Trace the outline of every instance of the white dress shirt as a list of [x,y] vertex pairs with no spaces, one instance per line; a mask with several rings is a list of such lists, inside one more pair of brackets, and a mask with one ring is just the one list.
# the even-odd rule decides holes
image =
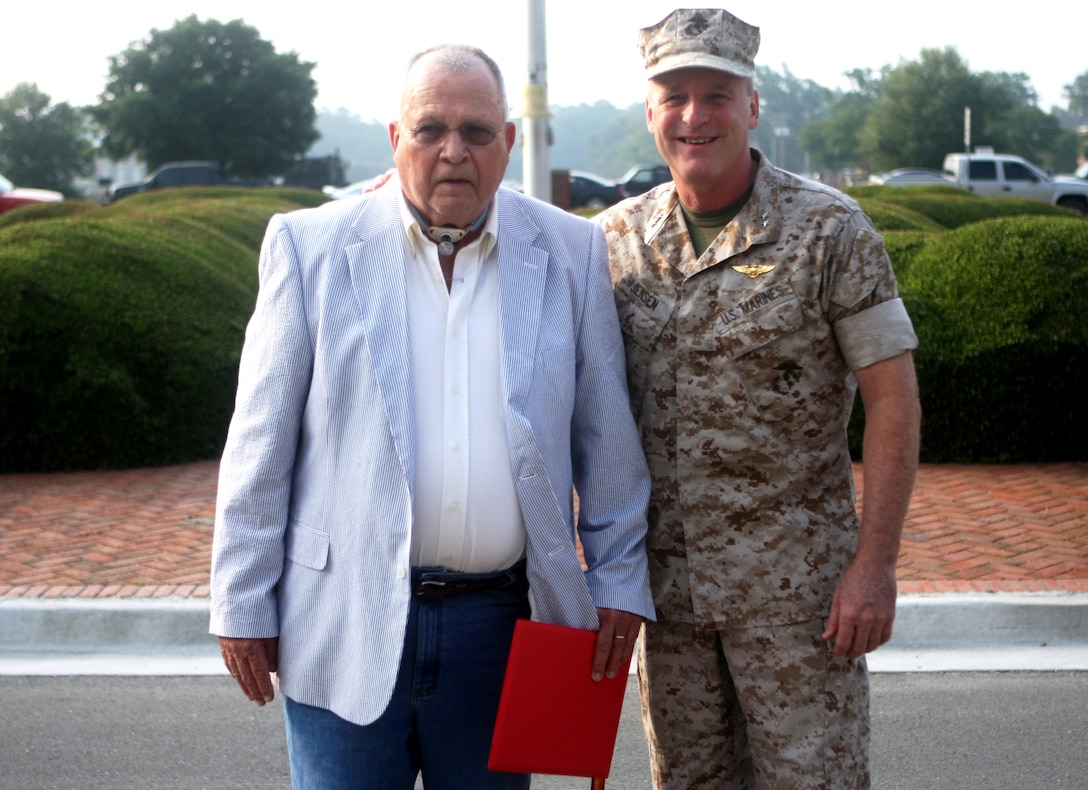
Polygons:
[[455,571],[484,572],[507,568],[525,556],[525,530],[510,464],[505,422],[500,342],[496,208],[492,205],[479,238],[457,251],[451,288],[447,291],[435,243],[427,238],[402,195],[401,212],[405,227],[407,307],[416,450],[413,498],[412,562],[414,566],[441,566]]

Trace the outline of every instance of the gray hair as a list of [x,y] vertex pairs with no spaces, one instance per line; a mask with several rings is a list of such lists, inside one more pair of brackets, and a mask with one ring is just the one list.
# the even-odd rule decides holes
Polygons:
[[[408,73],[424,57],[434,55],[438,63],[443,69],[452,73],[463,73],[469,71],[479,63],[483,63],[487,68],[495,80],[504,120],[508,119],[509,111],[504,80],[500,69],[496,62],[482,50],[473,46],[461,44],[444,44],[431,47],[416,54],[409,60],[407,69]],[[401,113],[403,116],[408,95],[407,86],[402,93],[401,106]]]

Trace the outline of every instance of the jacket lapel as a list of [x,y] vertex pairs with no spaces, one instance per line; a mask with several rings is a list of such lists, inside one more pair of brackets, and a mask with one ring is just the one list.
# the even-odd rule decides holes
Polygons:
[[[546,469],[557,459],[543,459],[525,407],[532,383],[543,312],[549,254],[538,242],[541,231],[521,206],[519,197],[500,193],[499,234],[499,291],[504,383],[507,400],[507,432],[529,546],[528,565],[535,619],[587,629],[598,628],[597,613],[572,544],[570,526],[564,522],[564,509],[557,500],[557,490],[570,485],[569,474],[564,481],[549,479]],[[535,430],[556,430],[560,427],[546,422]]]
[[414,441],[406,292],[404,273],[405,261],[398,201],[399,186],[389,185],[365,203],[352,227],[363,240],[345,248],[355,298],[367,343],[374,379],[377,384],[400,460],[410,488],[414,485]]
[[540,232],[515,199],[507,199],[500,191],[498,262],[501,340],[505,390],[508,403],[518,410],[524,405],[531,385],[540,324],[548,262],[547,251],[533,245]]

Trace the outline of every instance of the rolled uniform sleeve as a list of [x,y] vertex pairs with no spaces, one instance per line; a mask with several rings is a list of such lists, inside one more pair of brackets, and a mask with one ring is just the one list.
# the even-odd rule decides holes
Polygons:
[[858,370],[918,347],[918,341],[902,299],[894,298],[844,318],[834,324],[835,335],[844,358],[851,370]]
[[828,268],[832,283],[830,302],[825,308],[845,363],[852,370],[858,370],[917,347],[918,341],[905,307],[898,293],[896,278],[881,237],[864,214],[859,210],[851,213],[845,222],[834,258],[839,263]]

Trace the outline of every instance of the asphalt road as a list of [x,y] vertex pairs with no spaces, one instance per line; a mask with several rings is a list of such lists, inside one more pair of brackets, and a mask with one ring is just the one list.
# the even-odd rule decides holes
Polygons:
[[[243,699],[227,677],[5,677],[0,677],[0,783],[2,790],[271,790],[290,787],[279,701],[260,710]],[[873,676],[873,769],[875,790],[1049,790],[1053,788],[1088,788],[1088,672],[1007,672],[971,673],[877,674]],[[609,790],[634,790],[651,787],[633,678],[628,690],[612,774],[607,783]],[[533,783],[535,790],[589,788],[589,780],[538,776]]]

